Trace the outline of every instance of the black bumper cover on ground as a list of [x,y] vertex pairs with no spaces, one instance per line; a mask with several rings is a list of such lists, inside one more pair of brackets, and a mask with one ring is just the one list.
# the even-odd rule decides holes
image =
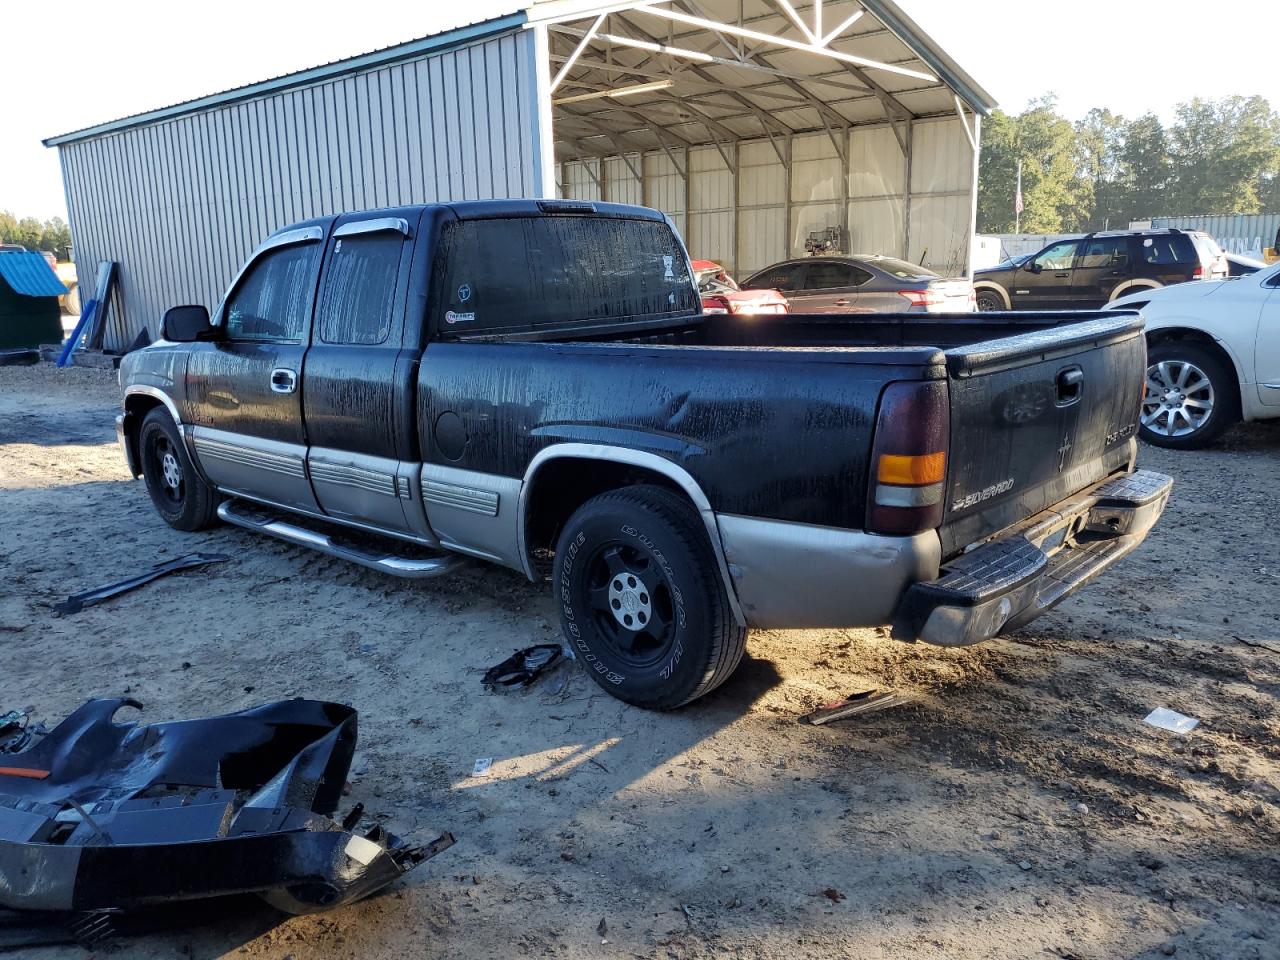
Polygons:
[[964,646],[1022,626],[1044,613],[1140,545],[1165,509],[1174,482],[1169,476],[1149,471],[1139,471],[1104,481],[1024,523],[1020,527],[947,563],[938,579],[909,587],[892,625],[894,638],[910,641],[919,640],[943,646]]
[[0,756],[0,831],[0,908],[77,914],[138,909],[181,900],[256,892],[277,908],[296,913],[325,909],[368,896],[454,842],[447,833],[426,846],[409,846],[380,827],[358,831],[359,807],[341,823],[330,818],[340,800],[356,742],[356,711],[340,704],[301,700],[286,701],[220,717],[141,726],[113,722],[116,712],[137,702],[115,699],[89,701],[26,751]]

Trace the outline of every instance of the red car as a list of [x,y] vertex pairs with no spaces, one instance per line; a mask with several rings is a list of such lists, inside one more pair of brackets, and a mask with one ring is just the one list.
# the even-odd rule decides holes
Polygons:
[[691,260],[692,265],[705,313],[714,313],[748,315],[761,314],[778,314],[790,312],[790,305],[784,296],[776,289],[758,289],[742,290],[730,276],[722,265],[710,260]]

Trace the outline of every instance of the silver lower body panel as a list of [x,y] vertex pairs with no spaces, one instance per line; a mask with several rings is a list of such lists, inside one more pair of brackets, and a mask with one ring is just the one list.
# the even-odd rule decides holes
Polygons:
[[747,622],[753,627],[774,629],[871,626],[889,623],[905,590],[914,582],[937,578],[942,552],[936,531],[899,537],[789,522],[720,514],[717,518],[729,571]]

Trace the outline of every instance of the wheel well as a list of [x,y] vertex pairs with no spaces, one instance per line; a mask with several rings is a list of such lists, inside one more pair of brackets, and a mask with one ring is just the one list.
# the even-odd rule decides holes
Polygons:
[[650,484],[666,488],[687,499],[689,494],[674,481],[658,471],[635,465],[577,457],[560,457],[549,461],[539,469],[532,480],[526,499],[526,549],[536,562],[541,552],[552,550],[563,526],[576,509],[592,497],[611,490],[636,484]]
[[153,409],[163,405],[161,400],[146,394],[133,394],[126,397],[124,403],[124,419],[125,440],[129,447],[129,464],[141,464],[141,452],[139,448],[139,433],[142,422]]
[[975,281],[974,286],[975,295],[981,291],[989,291],[997,294],[1008,308],[1010,304],[1009,296],[1002,286],[992,281]]
[[1148,348],[1176,342],[1192,342],[1214,356],[1233,374],[1229,388],[1235,411],[1241,410],[1240,374],[1230,355],[1214,338],[1202,331],[1189,328],[1161,328],[1146,333]]

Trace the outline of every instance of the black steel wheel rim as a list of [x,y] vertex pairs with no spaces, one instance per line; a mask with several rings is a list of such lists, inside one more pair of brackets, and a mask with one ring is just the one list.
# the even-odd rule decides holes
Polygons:
[[666,656],[674,644],[675,630],[675,608],[673,591],[666,573],[647,551],[631,543],[613,541],[600,546],[591,555],[586,565],[587,597],[592,617],[601,635],[613,654],[633,667],[644,667],[658,662]]

